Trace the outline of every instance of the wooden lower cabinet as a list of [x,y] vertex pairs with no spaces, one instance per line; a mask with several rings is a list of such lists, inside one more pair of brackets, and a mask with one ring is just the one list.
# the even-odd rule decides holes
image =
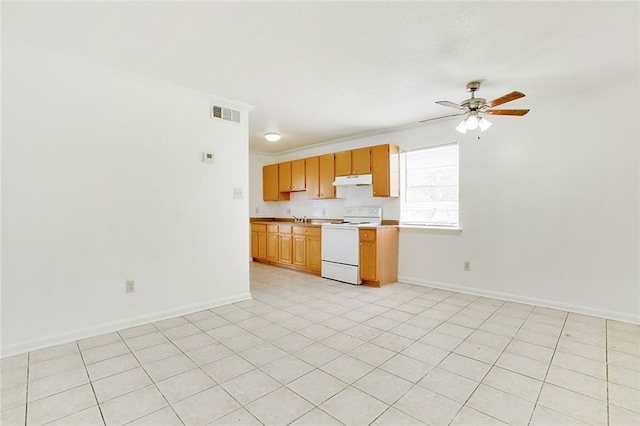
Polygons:
[[[280,266],[290,267],[296,269],[320,275],[321,270],[321,228],[312,226],[264,224],[252,224],[251,251],[253,260]],[[263,234],[264,256],[259,256],[261,236],[257,233],[259,229],[264,230]]]
[[360,276],[364,284],[368,285],[377,286],[392,283],[397,281],[398,260],[398,235],[399,231],[398,227],[381,227],[377,228],[359,228],[360,246]]

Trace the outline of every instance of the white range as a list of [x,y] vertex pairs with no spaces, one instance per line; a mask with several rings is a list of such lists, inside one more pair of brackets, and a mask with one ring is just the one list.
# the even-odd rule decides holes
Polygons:
[[359,265],[359,227],[368,226],[379,226],[382,221],[382,207],[368,207],[349,207],[345,208],[343,221],[339,222],[326,223],[322,225],[322,240],[321,257],[322,261],[321,272],[322,277],[353,284],[361,284]]

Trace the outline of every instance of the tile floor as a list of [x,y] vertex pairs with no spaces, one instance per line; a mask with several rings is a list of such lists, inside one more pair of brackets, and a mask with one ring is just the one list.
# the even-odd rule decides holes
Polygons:
[[405,284],[396,284],[379,289],[348,285],[305,274],[259,264],[251,264],[253,300],[233,304],[3,359],[1,425],[222,425],[226,424],[267,425],[394,425],[407,424],[452,425],[579,425],[640,425],[640,327],[567,312]]

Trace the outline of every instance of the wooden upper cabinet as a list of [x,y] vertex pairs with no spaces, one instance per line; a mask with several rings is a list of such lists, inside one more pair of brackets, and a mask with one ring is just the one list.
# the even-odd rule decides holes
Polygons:
[[372,181],[373,179],[373,197],[399,197],[399,147],[389,144],[371,147]]
[[304,191],[306,188],[305,159],[302,159],[291,161],[291,191]]
[[289,193],[280,192],[279,185],[279,164],[274,164],[263,167],[263,200],[268,201],[289,200],[290,198]]
[[371,147],[366,147],[364,148],[356,149],[351,151],[352,173],[357,175],[362,174],[371,174]]
[[365,174],[371,174],[371,151],[369,147],[363,148],[335,153],[335,176],[343,176]]
[[291,162],[286,162],[278,164],[279,178],[279,192],[291,192]]
[[334,154],[327,154],[319,156],[319,198],[335,198],[335,187],[333,183],[335,179],[334,158]]
[[320,198],[319,179],[319,156],[304,159],[305,164],[306,188],[307,198],[313,199],[316,198]]

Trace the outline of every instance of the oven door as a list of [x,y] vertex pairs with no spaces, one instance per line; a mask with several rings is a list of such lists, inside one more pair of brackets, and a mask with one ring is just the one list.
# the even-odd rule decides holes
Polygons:
[[330,226],[322,226],[322,233],[321,256],[323,261],[358,266],[359,264],[359,233],[358,228],[353,226],[338,225]]

